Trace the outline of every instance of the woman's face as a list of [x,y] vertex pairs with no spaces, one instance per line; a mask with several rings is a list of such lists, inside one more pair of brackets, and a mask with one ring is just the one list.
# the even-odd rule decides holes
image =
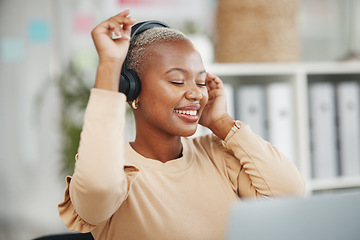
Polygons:
[[156,131],[160,131],[171,135],[184,136],[190,136],[195,133],[202,112],[208,100],[208,92],[205,84],[206,74],[200,55],[190,42],[182,41],[172,41],[170,42],[160,43],[156,44],[149,49],[151,54],[145,61],[144,69],[141,80],[142,86],[139,98],[139,108],[136,113],[137,121],[140,120],[140,124],[146,124],[146,127]]

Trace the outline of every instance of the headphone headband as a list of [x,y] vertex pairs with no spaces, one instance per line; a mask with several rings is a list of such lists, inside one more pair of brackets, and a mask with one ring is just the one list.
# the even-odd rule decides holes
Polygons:
[[161,27],[170,28],[168,25],[162,22],[154,20],[152,20],[148,21],[140,22],[132,26],[131,31],[131,39],[132,41],[133,37],[149,29],[156,27]]
[[[131,101],[135,100],[138,96],[140,92],[141,86],[140,78],[138,76],[136,72],[130,69],[127,69],[126,62],[127,62],[127,58],[126,58],[122,66],[120,80],[119,88],[119,92],[120,92],[124,93],[127,97],[127,101]],[[161,27],[170,28],[169,26],[164,23],[159,21],[151,20],[152,21],[148,21],[140,22],[132,26],[131,31],[131,37],[130,41],[132,41],[135,36],[149,29],[156,27]]]

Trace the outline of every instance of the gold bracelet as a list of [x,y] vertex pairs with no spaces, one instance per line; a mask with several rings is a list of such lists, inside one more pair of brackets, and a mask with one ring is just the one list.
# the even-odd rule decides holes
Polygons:
[[226,142],[234,135],[236,131],[243,127],[244,125],[241,121],[237,120],[233,122],[235,123],[234,124],[230,131],[227,135],[224,140]]
[[245,125],[239,120],[235,120],[234,123],[233,130],[234,132],[239,129],[240,129]]

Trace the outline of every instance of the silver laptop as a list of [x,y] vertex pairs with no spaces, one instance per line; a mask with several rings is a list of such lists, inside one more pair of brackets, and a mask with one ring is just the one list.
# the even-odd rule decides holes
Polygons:
[[227,239],[232,240],[326,240],[360,240],[360,192],[353,193],[331,194],[318,195],[302,198],[285,198],[268,200],[248,201],[239,201],[231,208],[227,235]]

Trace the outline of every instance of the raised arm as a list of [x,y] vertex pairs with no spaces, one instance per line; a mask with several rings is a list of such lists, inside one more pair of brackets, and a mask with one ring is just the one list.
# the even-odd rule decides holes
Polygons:
[[[70,196],[71,202],[78,216],[87,223],[91,225],[95,225],[109,218],[118,208],[126,196],[127,192],[128,180],[124,171],[123,134],[125,119],[125,106],[126,98],[123,94],[118,92],[119,80],[122,64],[126,56],[129,45],[129,38],[132,24],[134,24],[134,20],[129,17],[129,9],[99,24],[92,32],[92,36],[99,56],[99,64],[96,79],[95,88],[91,90],[89,102],[86,110],[85,117],[74,174],[70,183]],[[121,37],[117,39],[112,39],[112,32]]]
[[[226,145],[234,154],[236,161],[227,164],[234,164],[233,169],[239,168],[237,173],[232,172],[231,177],[236,178],[238,190],[240,197],[279,196],[280,195],[302,195],[305,191],[305,186],[303,178],[292,161],[283,154],[275,147],[251,131],[250,127],[240,123],[240,129],[234,128],[234,119],[229,116],[226,106],[226,100],[224,87],[222,82],[217,76],[208,73],[206,81],[208,90],[209,100],[201,118],[200,123],[208,128],[221,139],[226,140]],[[238,162],[242,165],[238,168]],[[235,133],[232,129],[235,129]]]

